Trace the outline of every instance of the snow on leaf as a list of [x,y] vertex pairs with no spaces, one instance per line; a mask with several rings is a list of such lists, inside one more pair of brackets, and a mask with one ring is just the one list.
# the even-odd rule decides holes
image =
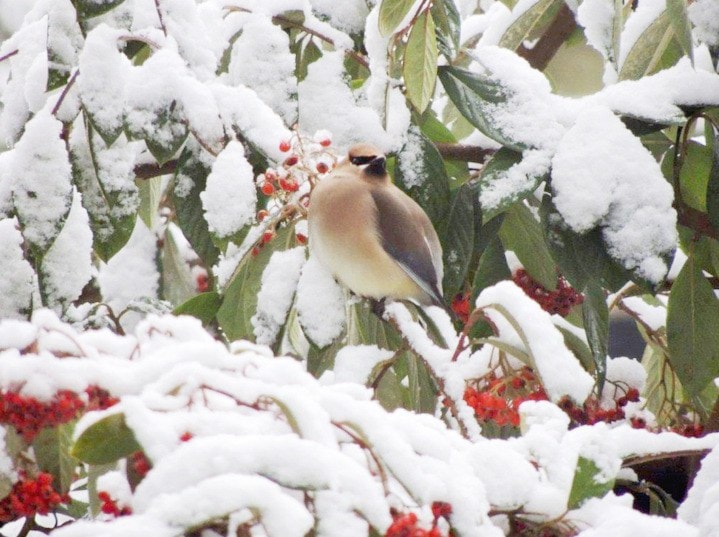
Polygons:
[[118,49],[118,39],[120,31],[103,24],[88,32],[85,44],[79,58],[80,74],[77,81],[80,91],[80,99],[94,126],[109,145],[119,136],[123,126],[123,117],[126,94],[126,82],[130,65],[129,61]]
[[24,133],[13,150],[6,174],[14,180],[13,193],[13,201],[23,236],[38,253],[46,251],[58,235],[69,212],[72,199],[71,170],[65,145],[61,138],[62,124],[46,111],[37,113],[26,125]]
[[[565,346],[563,336],[552,322],[550,314],[546,312],[511,281],[503,281],[482,291],[477,300],[476,307],[486,308],[486,312],[498,326],[500,338],[512,344],[523,346],[531,356],[532,365],[539,375],[551,401],[556,401],[567,395],[580,404],[589,396],[595,381],[581,366],[578,360]],[[514,321],[511,325],[508,321],[509,316]],[[520,328],[522,333],[518,333],[516,327]]]
[[241,143],[236,141],[230,141],[219,155],[212,166],[212,170],[207,179],[207,185],[205,190],[200,196],[210,230],[219,237],[228,237],[238,232],[255,218],[257,195],[252,167],[246,159],[244,149]]
[[285,320],[294,296],[302,267],[305,261],[305,247],[297,247],[289,250],[274,252],[262,274],[261,287],[257,296],[257,312],[251,319],[257,341],[261,344],[273,344]]
[[261,99],[281,116],[287,125],[293,125],[297,119],[297,80],[295,76],[295,57],[290,51],[290,42],[287,34],[265,17],[256,16],[243,25],[241,36],[234,42],[228,73],[229,82],[234,85],[242,84],[256,92]]
[[673,193],[654,158],[610,111],[602,107],[592,107],[581,113],[574,125],[560,143],[552,162],[552,185],[556,207],[569,226],[579,234],[600,226],[608,253],[625,267],[650,282],[657,283],[666,275],[668,267],[664,258],[676,247],[676,212],[672,207]]
[[51,305],[58,305],[64,308],[71,302],[80,296],[83,288],[90,279],[92,271],[91,255],[92,251],[92,234],[90,230],[88,213],[82,205],[80,193],[74,192],[73,202],[69,213],[61,231],[43,258],[40,271],[43,294],[47,297],[47,303]]
[[303,267],[297,286],[297,292],[296,305],[299,321],[307,337],[320,347],[326,347],[341,334],[345,325],[345,300],[343,291],[326,268],[312,254]]
[[22,247],[23,238],[18,228],[17,221],[13,218],[0,219],[0,250],[3,254],[0,258],[0,270],[4,277],[0,281],[0,294],[3,298],[0,302],[0,318],[21,318],[29,314],[34,293],[36,288],[34,272],[30,264],[24,257]]

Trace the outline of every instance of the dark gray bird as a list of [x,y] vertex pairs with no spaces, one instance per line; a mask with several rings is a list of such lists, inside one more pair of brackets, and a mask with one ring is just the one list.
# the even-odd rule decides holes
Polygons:
[[338,280],[356,294],[376,300],[390,299],[408,299],[420,304],[444,306],[442,295],[443,268],[441,247],[437,234],[428,217],[421,207],[392,183],[387,173],[385,154],[369,144],[359,144],[350,148],[347,157],[340,162],[332,173],[316,185],[311,195],[308,220],[310,248],[317,257],[333,274]]

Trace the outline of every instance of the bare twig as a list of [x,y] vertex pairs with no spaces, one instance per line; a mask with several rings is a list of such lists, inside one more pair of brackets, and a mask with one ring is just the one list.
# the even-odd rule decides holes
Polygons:
[[435,142],[436,147],[443,158],[468,162],[483,163],[487,158],[495,153],[496,149],[489,149],[477,146],[449,143]]
[[535,45],[530,50],[521,45],[517,51],[517,53],[528,61],[532,67],[538,70],[544,70],[566,39],[576,29],[576,22],[573,14],[565,2],[563,4],[555,18]]
[[177,170],[178,160],[170,160],[161,165],[160,164],[152,163],[138,164],[134,169],[134,173],[137,179],[148,179],[162,175],[174,173]]
[[60,108],[71,88],[74,84],[76,80],[79,73],[79,69],[73,73],[68,82],[65,86],[51,112],[52,116],[56,116]]
[[685,450],[666,453],[661,453],[629,457],[623,461],[623,467],[630,467],[649,462],[690,457],[703,457],[709,453],[710,449],[698,449],[696,450]]
[[161,10],[160,5],[160,0],[154,0],[155,5],[161,28],[165,36],[167,36],[167,30]]
[[0,62],[4,61],[19,53],[19,50],[17,49],[14,50],[2,56],[0,56]]

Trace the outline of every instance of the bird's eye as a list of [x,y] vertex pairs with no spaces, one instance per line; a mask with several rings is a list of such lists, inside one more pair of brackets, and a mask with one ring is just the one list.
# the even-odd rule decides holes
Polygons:
[[355,165],[363,165],[368,164],[376,158],[375,156],[358,156],[354,157],[350,157],[350,162]]

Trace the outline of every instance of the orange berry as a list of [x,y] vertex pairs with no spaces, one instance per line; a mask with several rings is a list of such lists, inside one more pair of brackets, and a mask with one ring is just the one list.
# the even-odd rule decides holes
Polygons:
[[279,150],[282,152],[287,152],[291,149],[291,145],[289,141],[284,140],[280,142],[279,146]]
[[261,186],[261,190],[263,194],[267,196],[271,196],[274,192],[275,190],[274,186],[270,183],[266,182]]

